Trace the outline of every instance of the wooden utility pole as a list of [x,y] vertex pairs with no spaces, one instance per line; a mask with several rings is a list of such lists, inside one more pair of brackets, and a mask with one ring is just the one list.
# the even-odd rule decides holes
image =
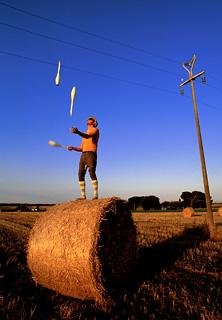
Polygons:
[[209,230],[211,236],[215,236],[216,232],[216,229],[214,221],[213,214],[211,206],[211,200],[208,181],[207,172],[204,154],[203,146],[200,127],[198,112],[195,93],[194,84],[194,80],[205,73],[205,71],[201,71],[201,72],[195,75],[193,75],[193,68],[196,60],[196,56],[194,53],[194,55],[190,62],[186,63],[183,64],[183,66],[187,71],[189,75],[189,77],[187,80],[180,84],[180,88],[188,83],[192,84],[191,85],[192,97],[193,101],[195,118],[197,134],[198,140],[200,157],[202,170],[203,180],[205,193],[206,203],[208,215]]

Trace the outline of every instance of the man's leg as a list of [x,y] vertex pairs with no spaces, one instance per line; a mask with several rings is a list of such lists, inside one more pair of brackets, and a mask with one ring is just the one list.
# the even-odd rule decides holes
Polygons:
[[85,180],[86,168],[84,159],[84,155],[82,154],[80,159],[79,168],[78,177],[79,175],[79,184],[81,195],[81,199],[86,199],[85,184]]
[[96,174],[97,156],[97,154],[93,152],[90,152],[88,155],[87,159],[87,163],[89,170],[89,174],[91,178],[92,182],[93,189],[94,193],[93,199],[98,199],[98,182]]
[[79,181],[79,185],[81,194],[81,199],[86,199],[85,186],[85,181]]
[[93,199],[95,199],[93,200],[98,199],[98,180],[96,179],[97,180],[92,180],[92,184],[94,192],[94,194]]

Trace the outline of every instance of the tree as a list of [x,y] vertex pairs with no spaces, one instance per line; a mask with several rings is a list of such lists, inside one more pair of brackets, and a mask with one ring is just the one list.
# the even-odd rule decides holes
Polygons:
[[142,202],[143,197],[139,196],[136,196],[132,197],[128,199],[129,207],[130,210],[137,210],[137,209],[141,204],[141,200]]
[[[206,201],[205,194],[202,192],[198,191],[194,191],[190,192],[186,191],[182,193],[180,197],[182,200],[182,206],[184,207],[201,208],[206,208]],[[212,200],[211,201],[212,203]]]
[[191,207],[196,208],[206,208],[206,201],[205,194],[199,191],[194,191],[192,192]]
[[160,209],[160,202],[158,197],[151,195],[152,196],[147,196],[143,197],[142,202],[141,200],[141,204],[144,210],[156,209]]
[[170,202],[169,201],[165,201],[161,203],[161,208],[166,210],[167,209],[171,208],[170,207]]
[[182,202],[180,201],[171,201],[169,204],[170,211],[171,210],[175,210],[183,208],[182,207]]
[[191,205],[191,192],[185,191],[183,192],[182,193],[180,197],[182,200],[182,205],[184,208],[192,206]]

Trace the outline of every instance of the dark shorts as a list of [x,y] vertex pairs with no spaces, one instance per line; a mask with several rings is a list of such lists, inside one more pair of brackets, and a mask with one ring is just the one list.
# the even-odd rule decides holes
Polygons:
[[96,180],[96,176],[95,174],[97,163],[97,153],[92,151],[87,151],[89,152],[82,152],[79,165],[79,180],[82,181],[83,181],[86,173],[87,168],[89,171],[89,173],[92,179],[92,180]]

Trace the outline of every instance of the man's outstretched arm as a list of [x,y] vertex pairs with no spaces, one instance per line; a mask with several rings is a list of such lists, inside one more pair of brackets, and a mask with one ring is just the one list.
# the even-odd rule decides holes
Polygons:
[[73,133],[80,135],[82,137],[87,139],[91,137],[95,137],[98,133],[98,129],[96,128],[91,128],[89,133],[84,133],[80,131],[76,128],[73,127],[69,130]]
[[66,148],[70,151],[73,151],[82,152],[82,146],[78,147],[69,146]]

